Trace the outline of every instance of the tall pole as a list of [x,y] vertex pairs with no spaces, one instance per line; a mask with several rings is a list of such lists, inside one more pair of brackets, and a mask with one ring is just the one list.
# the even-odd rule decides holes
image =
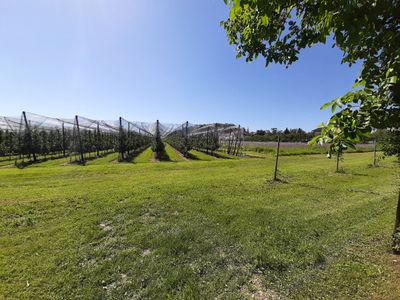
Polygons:
[[209,153],[209,128],[207,128],[206,139],[206,153]]
[[97,122],[97,132],[96,136],[97,142],[96,140],[97,148],[96,146],[97,150],[96,148],[97,152],[97,156],[100,156],[100,135],[99,122]]
[[186,121],[185,126],[185,132],[184,130],[185,138],[184,136],[185,144],[185,151],[184,155],[187,157],[188,156],[189,146],[188,128],[188,121]]
[[376,138],[374,141],[374,155],[373,166],[376,166]]
[[236,135],[234,146],[232,155],[236,155],[237,151],[237,148],[239,136],[240,125],[239,125]]
[[128,151],[128,155],[130,155],[130,150],[133,144],[134,143],[130,142],[130,123],[128,120],[128,126],[127,137],[127,141],[128,147],[127,145],[128,150],[126,151]]
[[122,119],[122,117],[120,117],[119,120],[119,148],[120,156],[120,160],[123,160],[124,158],[124,153],[123,136]]
[[230,129],[229,134],[228,142],[227,153],[230,154],[231,150],[231,141],[232,129]]
[[63,157],[65,157],[66,148],[65,141],[66,141],[65,138],[65,126],[63,121],[62,126],[62,145]]
[[75,120],[77,128],[78,139],[80,152],[81,162],[83,163],[85,162],[83,154],[83,147],[81,139],[79,123],[77,114],[75,117]]
[[276,156],[275,165],[273,181],[277,181],[278,164],[280,148],[280,136],[278,135],[277,151]]
[[35,162],[36,160],[36,155],[32,145],[32,135],[30,129],[30,127],[27,120],[26,113],[27,112],[23,111],[23,116],[27,132],[28,136],[29,146],[29,151],[31,155],[32,153],[33,159]]
[[242,132],[240,129],[240,124],[239,126],[239,141],[238,146],[237,155],[239,155],[239,151],[241,148],[242,141],[243,137]]
[[237,135],[235,145],[234,155],[236,155],[237,157],[239,150],[240,136],[240,132],[241,128],[239,124],[237,131]]

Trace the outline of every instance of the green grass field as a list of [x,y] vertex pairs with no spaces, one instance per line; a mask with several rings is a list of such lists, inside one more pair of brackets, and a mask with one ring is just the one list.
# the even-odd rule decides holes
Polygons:
[[134,158],[133,162],[138,163],[143,163],[150,162],[152,158],[153,154],[151,147],[148,147],[136,157]]
[[205,154],[205,153],[195,150],[190,150],[189,152],[190,158],[194,160],[198,160],[209,161],[216,160],[217,158],[213,156]]
[[[326,154],[328,151],[328,146],[310,146],[306,144],[299,146],[295,146],[289,143],[289,146],[282,142],[280,149],[280,155],[284,156],[301,155],[322,154]],[[276,146],[270,146],[250,145],[252,144],[243,146],[243,152],[246,154],[253,154],[255,153],[263,155],[274,154],[276,153]],[[357,145],[355,150],[350,148],[344,151],[346,153],[352,153],[373,152],[373,145]]]
[[186,160],[178,151],[168,144],[165,144],[165,149],[166,153],[169,158],[170,161],[175,162],[182,162]]
[[[173,163],[130,164],[113,162],[114,154],[93,161],[85,166],[60,164],[49,161],[22,169],[0,168],[0,299],[250,299],[253,295],[265,300],[271,297],[303,299],[395,299],[400,293],[400,260],[390,254],[391,229],[393,225],[399,172],[398,163],[388,158],[375,168],[370,168],[372,153],[345,154],[342,165],[346,173],[334,173],[335,161],[326,159],[323,155],[293,156],[283,157],[280,162],[281,183],[270,183],[274,162],[273,158],[213,159],[209,161],[192,160]],[[134,162],[151,160],[151,149],[146,149]]]

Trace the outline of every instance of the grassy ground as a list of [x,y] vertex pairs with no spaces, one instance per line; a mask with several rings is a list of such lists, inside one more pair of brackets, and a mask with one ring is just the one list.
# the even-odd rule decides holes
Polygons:
[[152,147],[148,147],[148,148],[144,150],[144,151],[134,158],[133,162],[136,163],[141,163],[150,162],[152,158],[153,152],[151,148]]
[[190,150],[189,153],[191,159],[196,160],[209,161],[216,160],[217,158],[213,156],[205,154],[205,153],[195,150]]
[[170,161],[175,162],[182,162],[187,160],[178,152],[178,151],[168,144],[165,144],[165,149],[166,153],[169,158]]
[[14,164],[14,160],[8,161],[10,160],[2,160],[4,161],[0,161],[0,167],[2,167],[12,165]]
[[[287,145],[284,143],[282,143],[280,149],[280,154],[283,156],[300,155],[321,154],[325,154],[329,151],[327,146],[320,147],[322,146],[310,146],[306,144],[300,146],[291,144]],[[243,152],[251,154],[255,152],[261,154],[272,154],[276,153],[276,145],[272,146],[268,146],[252,145],[251,144],[243,146]],[[361,146],[357,146],[356,149],[350,149],[346,150],[346,153],[354,153],[369,152],[373,151],[373,145],[369,145],[367,146],[363,145]]]
[[118,152],[114,152],[106,155],[103,157],[102,157],[87,161],[86,164],[87,165],[101,165],[118,161],[119,154]]
[[39,166],[22,170],[14,168],[0,170],[0,299],[7,299],[215,299],[245,299],[257,294],[261,299],[273,296],[302,299],[313,298],[346,299],[384,298],[395,299],[400,294],[399,265],[389,253],[396,198],[398,167],[392,160],[385,160],[380,167],[370,169],[371,153],[347,154],[343,163],[346,173],[333,173],[335,162],[318,155],[284,157],[281,161],[280,172],[286,183],[267,183],[272,174],[274,159],[216,159],[212,161],[187,161],[180,163],[124,164],[108,163],[79,166]]

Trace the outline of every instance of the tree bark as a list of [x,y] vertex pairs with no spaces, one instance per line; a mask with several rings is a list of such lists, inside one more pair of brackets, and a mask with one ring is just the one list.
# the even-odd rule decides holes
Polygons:
[[400,241],[394,237],[397,233],[398,235],[400,231],[400,190],[399,188],[398,196],[398,200],[396,212],[396,216],[393,234],[393,250],[395,254],[400,254]]
[[395,222],[394,231],[396,231],[400,229],[399,226],[400,228],[400,189],[398,195],[398,200],[396,214],[396,218]]

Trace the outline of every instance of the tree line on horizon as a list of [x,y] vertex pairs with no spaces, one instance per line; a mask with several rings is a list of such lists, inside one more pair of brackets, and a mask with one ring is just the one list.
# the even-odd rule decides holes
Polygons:
[[283,130],[279,130],[276,128],[269,129],[261,129],[251,132],[248,131],[245,137],[245,141],[258,141],[262,142],[277,141],[279,135],[282,142],[307,142],[311,140],[315,135],[315,131],[306,132],[306,131],[300,128],[296,128],[292,129],[287,128]]

